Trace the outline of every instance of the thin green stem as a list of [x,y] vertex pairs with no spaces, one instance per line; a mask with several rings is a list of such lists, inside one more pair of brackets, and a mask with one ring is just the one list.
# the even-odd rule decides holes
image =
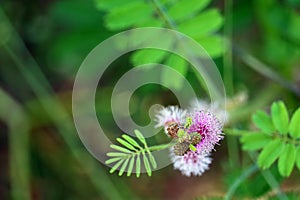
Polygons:
[[29,130],[28,119],[22,107],[11,97],[3,90],[0,87],[0,118],[7,123],[9,131],[9,148],[10,156],[9,154],[10,176],[11,199],[16,200],[24,199],[25,200],[29,200],[31,195],[30,192],[30,183],[29,144],[29,137],[28,132]]
[[253,133],[257,133],[253,131],[246,130],[234,129],[226,128],[224,129],[223,130],[226,135],[237,136],[242,136],[246,134]]
[[224,81],[226,88],[227,94],[232,95],[234,94],[233,72],[233,66],[232,47],[232,20],[233,22],[232,15],[232,9],[233,5],[232,0],[226,0],[225,3],[225,15],[224,34],[227,39],[224,43],[226,51],[223,58],[224,72]]
[[147,148],[151,151],[154,151],[166,149],[171,147],[174,146],[175,143],[167,143],[169,144],[164,144],[152,146],[151,146]]
[[[283,192],[281,191],[280,186],[278,182],[274,176],[270,171],[271,170],[260,170],[260,172],[269,185],[273,190],[276,194],[278,198],[278,199],[283,200],[288,200],[288,199],[287,195]],[[256,163],[257,154],[255,153],[250,153],[248,152],[249,157],[251,158],[254,163]]]
[[153,5],[157,11],[158,16],[163,20],[167,28],[169,28],[174,30],[178,29],[175,27],[177,27],[175,22],[174,21],[168,14],[165,7],[161,4],[159,0],[151,0],[151,1]]
[[228,190],[228,191],[225,197],[224,196],[224,200],[228,200],[231,199],[234,194],[236,190],[241,184],[244,181],[253,174],[258,171],[258,169],[257,164],[256,166],[255,164],[251,166],[245,170],[243,172],[234,182],[230,187]]
[[285,88],[292,92],[300,98],[300,89],[298,88],[287,80],[282,77],[277,73],[271,69],[272,68],[268,66],[241,48],[235,47],[234,50],[235,52],[244,63],[252,69],[264,76],[275,82],[276,82]]

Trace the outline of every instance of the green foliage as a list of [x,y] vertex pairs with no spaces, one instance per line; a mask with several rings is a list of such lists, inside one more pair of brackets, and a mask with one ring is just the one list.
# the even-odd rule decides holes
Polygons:
[[300,136],[300,108],[298,108],[296,112],[294,114],[291,120],[289,127],[289,132],[291,137],[295,138],[299,138]]
[[249,151],[257,150],[261,150],[257,162],[258,166],[263,169],[268,169],[278,158],[278,167],[279,173],[283,176],[289,176],[293,169],[295,164],[300,170],[300,128],[299,124],[300,120],[300,113],[299,109],[294,113],[289,124],[289,117],[288,112],[284,103],[280,101],[278,102],[274,102],[271,107],[271,117],[266,113],[262,111],[258,111],[253,115],[252,119],[255,125],[259,128],[261,132],[244,132],[241,138],[242,146],[243,149]]
[[[111,1],[107,0],[96,0],[97,7],[102,10],[106,11],[105,22],[107,28],[114,31],[133,28],[144,27],[164,27],[179,31],[187,35],[196,41],[208,52],[211,57],[217,57],[221,56],[224,50],[224,44],[222,36],[215,34],[222,26],[224,20],[218,9],[205,9],[212,0],[193,0],[189,1],[183,0],[176,1],[172,0],[152,0],[148,1],[140,0],[135,0],[125,4],[124,1],[116,0]],[[180,57],[157,49],[143,49],[133,53],[131,60],[135,66],[147,63],[163,63],[170,66],[184,76],[187,76],[188,63]],[[174,81],[164,69],[161,76],[162,81],[167,87],[171,86],[177,89],[181,88],[182,80]],[[146,37],[144,36],[136,36],[139,37]]]
[[[105,164],[110,164],[115,163],[111,169],[110,168],[110,173],[114,173],[118,168],[119,170],[118,176],[122,176],[127,168],[127,176],[130,176],[133,171],[133,167],[135,166],[136,173],[136,177],[139,177],[141,172],[141,164],[142,162],[147,172],[148,176],[152,176],[152,169],[155,169],[157,166],[154,156],[151,154],[151,150],[148,146],[145,139],[139,130],[135,130],[135,134],[139,141],[138,142],[130,136],[126,135],[122,135],[122,138],[117,138],[117,141],[124,146],[113,145],[109,146],[118,152],[107,152],[107,156],[111,158],[106,161]],[[144,145],[142,147],[139,142]]]
[[291,0],[282,2],[275,0],[271,0],[265,1],[255,0],[254,5],[260,28],[262,32],[263,42],[261,46],[262,51],[261,55],[271,63],[277,66],[277,70],[279,70],[287,75],[292,73],[291,71],[293,64],[299,62],[300,48],[299,46],[300,38],[298,33],[300,29],[300,16],[298,11],[299,1],[297,0]]
[[241,142],[244,143],[243,147],[241,147],[245,150],[251,151],[253,150],[257,150],[262,148],[272,140],[272,137],[266,134],[259,132],[256,133],[254,132],[250,134],[247,134],[241,138]]
[[288,113],[286,108],[283,102],[275,102],[277,103],[273,103],[271,107],[272,120],[274,125],[281,135],[282,134],[287,134],[288,132],[288,126],[289,122]]
[[[252,199],[256,199],[267,193],[272,187],[268,184],[268,180],[264,177],[267,173],[272,174],[274,180],[279,183],[284,179],[279,173],[276,166],[274,165],[266,171],[255,170],[258,168],[253,169],[252,166],[234,166],[230,167],[227,163],[226,171],[228,171],[224,175],[224,181],[229,189],[228,188],[227,197],[232,197],[226,199],[243,199],[246,197]],[[228,196],[228,192],[233,189],[231,188],[236,188],[232,191],[231,196]],[[245,159],[249,158],[246,155]],[[247,174],[247,176],[244,175]]]

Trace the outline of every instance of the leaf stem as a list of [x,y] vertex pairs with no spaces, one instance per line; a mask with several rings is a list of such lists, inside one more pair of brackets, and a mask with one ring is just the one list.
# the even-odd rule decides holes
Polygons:
[[161,4],[159,0],[151,0],[152,3],[157,11],[157,13],[162,20],[164,21],[166,26],[171,29],[175,30],[177,29],[176,27],[176,23],[174,21],[168,14],[165,7]]
[[175,143],[171,142],[172,143],[157,145],[148,147],[149,150],[152,151],[161,150],[169,148],[173,146],[174,146]]

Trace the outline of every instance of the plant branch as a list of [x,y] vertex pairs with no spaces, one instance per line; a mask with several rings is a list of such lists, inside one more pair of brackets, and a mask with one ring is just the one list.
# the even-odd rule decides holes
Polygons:
[[244,50],[238,47],[234,47],[234,51],[244,63],[252,69],[264,76],[275,82],[276,82],[285,88],[292,92],[300,98],[300,89],[298,88],[287,80],[282,77],[277,73],[271,69],[271,68]]
[[176,30],[177,28],[176,29],[176,24],[173,19],[169,16],[165,8],[160,2],[159,0],[151,0],[152,3],[157,11],[157,13],[162,20],[164,21],[166,26],[171,29]]

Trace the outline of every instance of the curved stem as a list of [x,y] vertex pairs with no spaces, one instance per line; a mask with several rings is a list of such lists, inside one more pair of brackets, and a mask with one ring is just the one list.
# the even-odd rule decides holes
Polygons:
[[225,197],[223,198],[226,200],[232,199],[231,198],[232,196],[236,190],[244,180],[248,178],[250,176],[257,171],[258,171],[258,169],[257,165],[253,165],[248,168],[249,169],[244,170],[244,171],[235,181],[231,186],[228,191]]
[[147,148],[151,151],[154,151],[166,149],[171,147],[174,146],[175,143],[167,143],[169,144],[164,144],[152,146],[151,146]]
[[277,73],[271,69],[271,68],[244,50],[238,47],[234,47],[234,51],[240,58],[244,63],[257,72],[275,82],[276,82],[285,88],[289,90],[299,97],[300,99],[300,89],[298,88],[287,80],[282,77]]

